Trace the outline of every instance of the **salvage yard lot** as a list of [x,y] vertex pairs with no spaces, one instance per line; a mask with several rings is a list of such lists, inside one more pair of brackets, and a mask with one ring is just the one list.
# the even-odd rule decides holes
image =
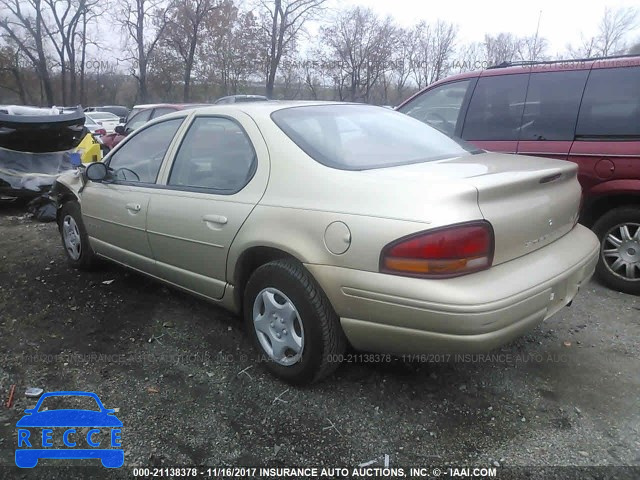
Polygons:
[[[373,357],[354,357],[324,382],[305,388],[290,387],[266,373],[258,364],[236,316],[118,266],[106,265],[94,272],[80,274],[67,267],[55,224],[36,224],[15,207],[0,204],[0,392],[5,402],[11,384],[17,384],[15,406],[0,409],[0,465],[12,465],[16,440],[15,423],[34,402],[24,397],[26,387],[40,387],[46,391],[81,390],[96,392],[107,408],[117,408],[122,423],[126,465],[356,466],[375,459],[380,467],[388,454],[391,466],[452,465],[629,465],[640,466],[640,299],[608,290],[593,280],[583,288],[574,303],[527,336],[485,357],[426,358],[421,362],[369,362]],[[37,468],[57,462],[42,460]]]

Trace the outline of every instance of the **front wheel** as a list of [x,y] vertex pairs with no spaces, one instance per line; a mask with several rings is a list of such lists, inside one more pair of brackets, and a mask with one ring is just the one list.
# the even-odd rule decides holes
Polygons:
[[277,260],[259,267],[251,276],[246,286],[243,303],[244,317],[246,329],[265,362],[266,368],[272,373],[290,383],[301,384],[317,381],[333,372],[339,365],[339,360],[346,349],[346,340],[337,316],[324,292],[302,265],[295,260]]
[[600,240],[600,255],[596,271],[600,279],[610,288],[630,294],[640,295],[640,207],[621,207],[612,210],[600,217],[592,228]]
[[95,255],[89,243],[88,235],[81,217],[80,205],[76,201],[71,201],[64,204],[61,209],[59,216],[59,224],[58,224],[63,246],[70,266],[76,269],[83,270],[88,270],[92,268],[96,261]]

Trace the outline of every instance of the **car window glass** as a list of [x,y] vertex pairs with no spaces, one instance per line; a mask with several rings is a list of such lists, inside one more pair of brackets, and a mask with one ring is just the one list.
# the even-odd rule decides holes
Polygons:
[[169,179],[169,185],[181,187],[199,188],[213,190],[226,194],[237,192],[247,184],[254,172],[256,159],[253,147],[249,139],[241,127],[231,120],[225,118],[211,117],[201,117],[195,119],[185,136],[176,156]]
[[176,110],[177,109],[166,107],[158,107],[153,110],[153,113],[152,118],[157,118],[166,114],[175,112]]
[[109,162],[109,166],[115,177],[116,181],[139,182],[144,183],[154,183],[166,151],[169,146],[183,119],[179,118],[165,121],[151,126],[141,131],[131,138],[115,152],[113,153]]
[[400,108],[399,111],[426,123],[434,127],[448,135],[453,135],[455,131],[464,98],[471,80],[464,80],[443,85],[427,91]]
[[149,119],[151,113],[151,109],[147,109],[138,113],[129,120],[126,125],[126,130],[132,131],[135,130],[146,123]]
[[98,120],[118,120],[118,117],[110,113],[106,112],[96,112],[90,114],[91,117]]
[[595,69],[591,71],[580,110],[576,132],[577,136],[607,137],[640,136],[640,67],[623,67],[625,68]]
[[62,395],[58,396],[53,396],[44,398],[39,408],[39,412],[50,410],[69,409],[77,409],[95,411],[100,411],[100,407],[94,398],[89,396],[73,395]]
[[486,77],[479,78],[470,103],[463,128],[462,137],[466,140],[518,140],[527,84],[528,74],[512,74]]
[[286,108],[272,112],[271,118],[298,147],[313,159],[329,167],[348,170],[362,170],[412,164],[468,155],[476,150],[424,123],[404,114],[384,108],[365,105],[323,105]]
[[573,140],[578,111],[588,73],[588,69],[579,71],[571,71],[532,73],[530,77],[519,140]]

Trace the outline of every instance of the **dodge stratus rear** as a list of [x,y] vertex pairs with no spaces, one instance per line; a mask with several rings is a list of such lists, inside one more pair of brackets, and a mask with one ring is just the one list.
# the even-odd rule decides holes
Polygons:
[[348,342],[358,349],[375,352],[406,353],[487,351],[514,339],[569,304],[594,271],[599,244],[594,234],[577,223],[580,195],[575,165],[564,161],[486,153],[453,140],[413,118],[382,108],[349,104],[266,102],[205,108],[168,115],[141,127],[100,163],[90,165],[83,178],[62,178],[58,187],[60,231],[71,265],[85,269],[95,256],[111,259],[241,313],[248,331],[270,372],[296,383],[318,380],[336,368]]

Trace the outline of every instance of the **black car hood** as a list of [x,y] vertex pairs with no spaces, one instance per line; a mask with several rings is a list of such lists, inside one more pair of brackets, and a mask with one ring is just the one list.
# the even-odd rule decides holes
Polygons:
[[[17,151],[41,153],[42,152],[55,152],[69,150],[77,147],[87,132],[84,126],[85,116],[80,109],[69,113],[55,114],[12,114],[9,108],[0,107],[0,147]],[[32,109],[37,113],[37,109]]]

